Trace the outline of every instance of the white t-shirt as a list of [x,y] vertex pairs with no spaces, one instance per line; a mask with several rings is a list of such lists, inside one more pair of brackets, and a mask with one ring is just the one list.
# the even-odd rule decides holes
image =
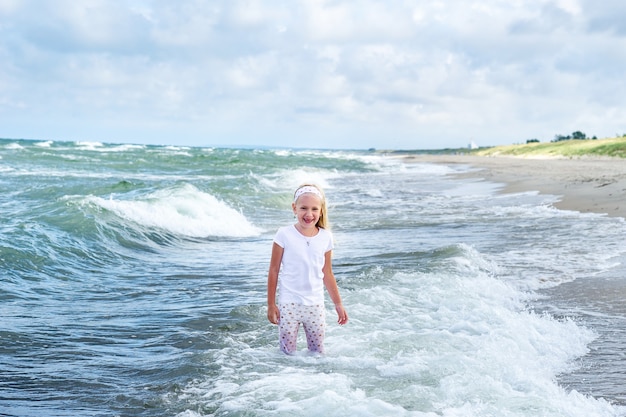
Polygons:
[[292,225],[279,228],[273,241],[284,249],[279,276],[279,303],[295,303],[305,305],[312,305],[323,304],[324,300],[323,269],[325,261],[325,254],[333,248],[333,242],[331,233],[324,229],[320,228],[318,234],[312,237],[305,237]]

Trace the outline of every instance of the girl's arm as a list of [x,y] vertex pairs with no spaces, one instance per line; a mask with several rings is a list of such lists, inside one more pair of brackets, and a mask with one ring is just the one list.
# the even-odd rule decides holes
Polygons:
[[284,248],[273,242],[270,264],[268,273],[267,296],[267,303],[268,307],[267,316],[269,321],[274,324],[278,324],[280,313],[276,303],[276,293],[278,280],[278,276],[282,259]]
[[338,323],[341,325],[348,323],[348,314],[343,306],[334,274],[332,270],[332,251],[325,252],[325,262],[323,270],[324,276],[323,280],[330,297],[334,304],[338,317]]

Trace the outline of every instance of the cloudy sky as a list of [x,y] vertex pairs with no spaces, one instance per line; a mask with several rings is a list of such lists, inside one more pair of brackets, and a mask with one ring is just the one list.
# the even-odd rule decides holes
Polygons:
[[0,137],[63,140],[190,145],[281,146],[315,148],[423,149],[466,146],[471,140],[480,145],[520,143],[535,137],[543,142],[580,129],[589,136],[607,137],[626,133],[626,1],[613,0],[174,0],[0,0]]

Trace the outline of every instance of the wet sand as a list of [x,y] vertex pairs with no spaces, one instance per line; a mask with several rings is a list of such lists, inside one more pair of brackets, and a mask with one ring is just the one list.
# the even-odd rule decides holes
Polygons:
[[560,201],[553,205],[559,209],[583,212],[605,213],[610,216],[626,218],[626,159],[616,158],[589,158],[571,159],[504,157],[493,157],[462,155],[404,155],[406,161],[468,165],[478,169],[472,172],[461,174],[466,177],[481,178],[493,182],[506,184],[501,192],[510,193],[532,191],[559,196]]

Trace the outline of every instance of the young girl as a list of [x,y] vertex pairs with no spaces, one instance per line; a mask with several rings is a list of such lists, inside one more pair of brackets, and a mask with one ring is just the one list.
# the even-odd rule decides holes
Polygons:
[[[280,349],[288,355],[296,351],[297,334],[301,323],[305,331],[309,352],[324,353],[323,345],[325,330],[324,285],[335,306],[340,326],[348,322],[348,315],[343,306],[335,278],[332,270],[331,259],[333,245],[331,233],[327,229],[326,201],[322,190],[314,185],[306,184],[301,186],[295,191],[292,209],[298,221],[293,225],[281,227],[275,235],[268,275],[268,318],[271,323],[279,325],[279,335]],[[277,286],[279,286],[279,301],[277,306],[276,299]]]

